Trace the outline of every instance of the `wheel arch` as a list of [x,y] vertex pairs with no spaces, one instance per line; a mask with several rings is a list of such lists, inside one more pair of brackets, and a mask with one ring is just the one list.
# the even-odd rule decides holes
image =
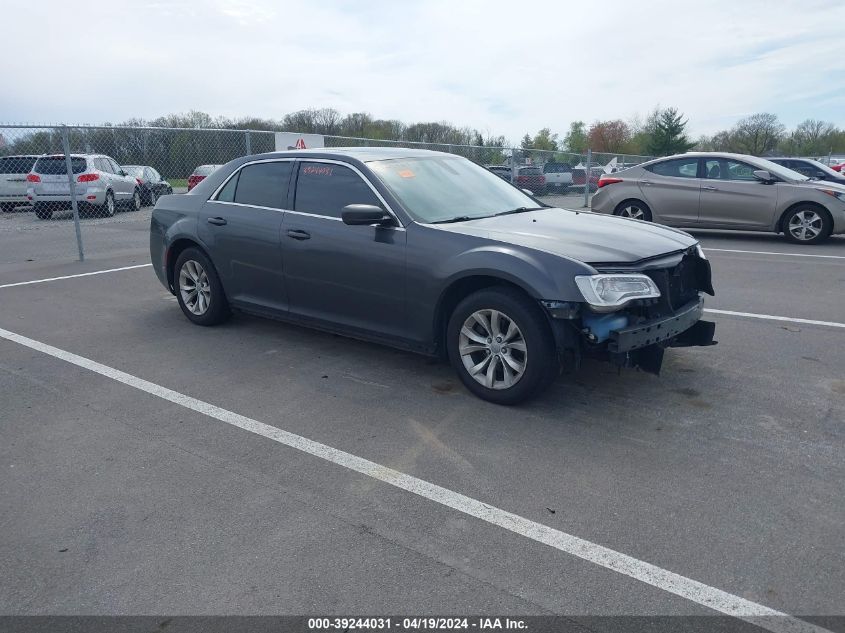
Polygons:
[[446,331],[450,316],[458,305],[463,299],[476,291],[493,287],[504,287],[512,289],[522,294],[530,300],[534,300],[529,290],[515,281],[489,273],[473,273],[454,280],[445,288],[438,299],[434,315],[433,333],[437,352],[441,355],[446,355]]
[[808,201],[796,202],[785,209],[779,218],[776,225],[775,230],[780,233],[785,233],[786,229],[785,225],[786,219],[791,212],[802,206],[809,206],[817,209],[823,212],[826,216],[832,229],[833,221],[833,217],[831,212],[822,204],[816,201]]
[[213,262],[207,251],[199,242],[187,237],[180,237],[171,242],[167,249],[165,259],[165,266],[167,282],[171,292],[175,294],[175,287],[174,283],[175,273],[175,264],[182,252],[189,248],[195,248],[203,253],[213,265]]

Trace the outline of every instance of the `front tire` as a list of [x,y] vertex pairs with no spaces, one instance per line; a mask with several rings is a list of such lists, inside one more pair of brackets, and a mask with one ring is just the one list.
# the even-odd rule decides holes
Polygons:
[[558,365],[554,340],[547,321],[539,306],[519,291],[508,287],[494,287],[475,292],[460,302],[451,316],[446,331],[446,344],[450,361],[466,388],[480,398],[497,404],[512,405],[525,401],[547,386],[557,374]]
[[653,218],[650,208],[643,202],[639,200],[626,200],[619,204],[614,211],[614,215],[627,218],[651,222]]
[[195,248],[188,248],[181,253],[177,259],[174,270],[174,282],[178,302],[183,312],[188,319],[197,325],[210,326],[222,323],[230,316],[229,308],[222,285],[212,263],[203,252]]
[[150,188],[147,198],[147,202],[148,206],[154,207],[157,201],[157,197],[155,189]]
[[827,240],[832,230],[832,222],[828,213],[813,205],[799,205],[787,213],[784,217],[782,227],[785,239],[789,242],[803,244],[817,244]]

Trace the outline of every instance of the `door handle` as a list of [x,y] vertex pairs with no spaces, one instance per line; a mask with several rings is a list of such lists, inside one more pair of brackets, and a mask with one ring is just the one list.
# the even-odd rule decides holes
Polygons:
[[640,184],[644,185],[648,185],[647,186],[652,184],[651,181],[647,180],[642,180],[641,179]]
[[224,218],[220,217],[212,217],[207,219],[208,223],[213,225],[222,226],[227,224],[227,222]]
[[718,188],[713,186],[702,186],[702,189],[710,191],[718,191]]
[[306,240],[311,238],[310,233],[302,230],[288,230],[287,233],[288,237],[299,240]]

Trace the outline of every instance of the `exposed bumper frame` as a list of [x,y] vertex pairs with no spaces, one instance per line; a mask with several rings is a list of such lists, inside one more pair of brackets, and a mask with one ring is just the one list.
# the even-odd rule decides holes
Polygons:
[[[636,350],[656,344],[678,337],[698,324],[703,314],[703,298],[699,297],[685,305],[681,309],[669,316],[651,320],[611,332],[608,343],[608,351],[612,353],[623,353]],[[712,337],[714,329],[709,322],[701,322],[706,327],[695,327],[695,337],[689,337],[690,341],[680,340],[678,346],[699,345],[708,345],[713,344]],[[705,330],[709,330],[709,340]],[[692,342],[697,340],[701,342]]]

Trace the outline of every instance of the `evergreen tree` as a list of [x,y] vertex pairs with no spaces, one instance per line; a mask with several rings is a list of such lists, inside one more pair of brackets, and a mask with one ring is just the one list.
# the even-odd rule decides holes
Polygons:
[[661,111],[654,122],[647,148],[650,154],[658,156],[663,156],[685,152],[695,146],[695,142],[691,141],[684,132],[688,121],[683,121],[683,116],[674,108],[668,108]]

